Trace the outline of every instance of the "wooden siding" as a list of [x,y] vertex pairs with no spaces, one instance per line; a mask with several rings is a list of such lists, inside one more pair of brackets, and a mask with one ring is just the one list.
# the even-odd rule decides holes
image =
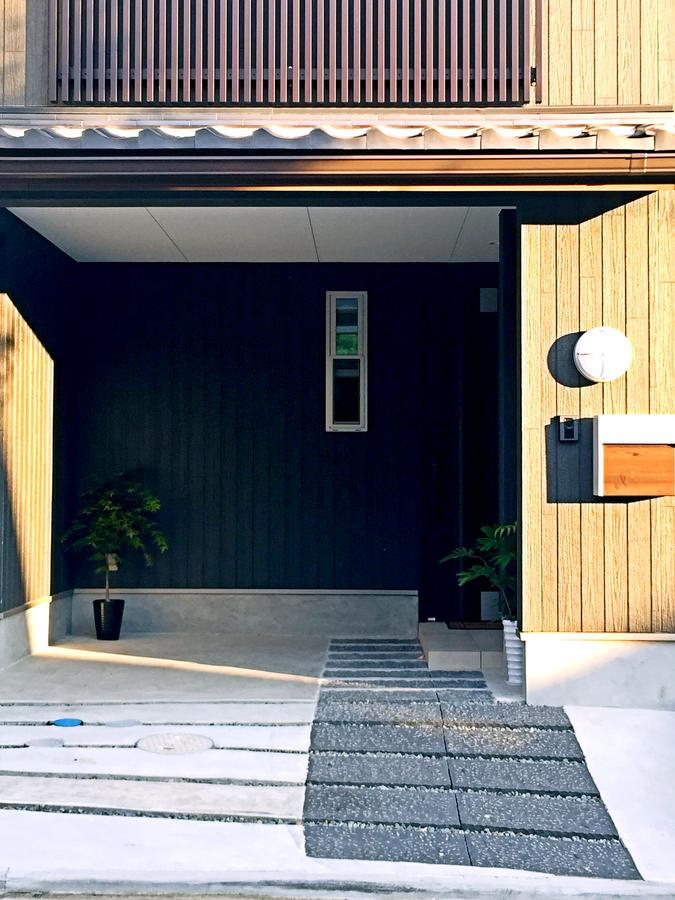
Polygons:
[[[530,631],[675,632],[675,498],[604,502],[592,498],[591,417],[601,413],[675,413],[675,193],[661,191],[642,198],[576,225],[523,225],[521,235],[521,379],[522,478],[521,502],[523,630]],[[634,345],[634,361],[625,376],[609,384],[581,385],[570,356],[577,333],[602,324],[624,330]],[[566,415],[581,419],[580,443],[562,444],[557,439],[557,416]]]
[[54,371],[53,362],[8,295],[0,293],[0,428],[0,529],[3,552],[0,556],[0,612],[50,594],[51,564],[53,405]]
[[675,97],[675,4],[670,0],[542,0],[543,66],[543,103],[552,106],[599,106],[672,104]]
[[[163,502],[162,519],[171,548],[154,569],[123,564],[116,583],[166,587],[418,589],[419,583],[421,492],[425,454],[424,430],[431,434],[436,420],[457,444],[463,437],[457,413],[463,402],[475,409],[474,379],[456,378],[462,344],[480,341],[479,287],[496,284],[496,266],[258,265],[83,265],[82,308],[76,317],[68,391],[76,403],[71,475],[75,487],[87,476],[146,466]],[[325,433],[325,290],[350,288],[369,291],[369,431],[362,434]],[[481,491],[494,491],[496,414],[487,423],[473,415],[462,453],[474,472],[464,502],[460,464],[447,469],[452,491],[446,513],[457,522],[466,510],[467,531],[482,523]],[[93,575],[84,561],[74,574],[78,585],[92,585]],[[434,552],[434,568],[442,551],[465,537],[453,531]],[[473,463],[482,455],[493,461],[476,472]]]

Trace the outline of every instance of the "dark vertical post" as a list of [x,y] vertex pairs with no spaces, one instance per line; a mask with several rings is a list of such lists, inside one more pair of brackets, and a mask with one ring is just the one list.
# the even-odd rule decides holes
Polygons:
[[515,521],[517,517],[517,443],[518,439],[517,416],[517,242],[518,228],[515,210],[501,210],[500,217],[499,298],[498,309],[498,503],[499,521],[504,523]]

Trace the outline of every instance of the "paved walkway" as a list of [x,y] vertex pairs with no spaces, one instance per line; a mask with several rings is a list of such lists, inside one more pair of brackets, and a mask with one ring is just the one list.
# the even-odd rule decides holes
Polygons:
[[429,672],[419,660],[418,642],[334,640],[331,645],[311,738],[311,751],[304,811],[307,853],[311,856],[508,867],[560,874],[626,878],[640,877],[597,793],[567,715],[560,709],[494,703],[480,672]]

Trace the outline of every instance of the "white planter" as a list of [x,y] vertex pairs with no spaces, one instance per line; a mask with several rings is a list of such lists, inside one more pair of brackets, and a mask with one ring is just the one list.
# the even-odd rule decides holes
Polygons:
[[515,621],[507,619],[503,619],[504,651],[504,657],[506,662],[507,676],[508,683],[519,685],[523,683],[523,644],[517,633],[517,625]]

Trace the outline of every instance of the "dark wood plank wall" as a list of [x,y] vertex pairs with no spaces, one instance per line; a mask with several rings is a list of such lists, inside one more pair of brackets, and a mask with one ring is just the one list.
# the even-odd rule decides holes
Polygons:
[[[86,264],[70,372],[70,394],[78,399],[72,458],[74,485],[88,475],[144,465],[152,474],[163,502],[162,519],[171,548],[155,569],[142,570],[130,564],[119,571],[118,584],[171,587],[414,589],[419,584],[422,436],[432,417],[447,420],[457,408],[461,385],[427,375],[424,321],[433,331],[445,319],[457,345],[462,334],[463,309],[477,316],[479,287],[497,284],[496,266],[462,265],[110,265]],[[327,289],[369,291],[369,431],[365,434],[326,434],[324,409],[325,293]],[[92,574],[84,564],[73,574],[78,585],[92,584]],[[438,306],[455,309],[455,316],[435,317]]]

